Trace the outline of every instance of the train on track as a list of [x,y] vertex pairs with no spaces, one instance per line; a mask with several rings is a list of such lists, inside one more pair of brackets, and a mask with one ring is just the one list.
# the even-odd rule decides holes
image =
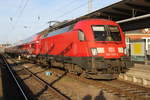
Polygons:
[[14,56],[18,55],[36,61],[36,63],[40,63],[47,64],[50,66],[55,66],[60,67],[66,70],[66,71],[81,75],[88,78],[99,79],[112,79],[117,78],[118,75],[127,71],[129,67],[133,67],[133,64],[129,56],[126,55],[126,51],[125,37],[119,25],[113,21],[104,19],[85,19],[70,24],[64,25],[60,25],[53,27],[51,27],[47,30],[43,31],[20,43],[14,46],[5,49],[6,53]]

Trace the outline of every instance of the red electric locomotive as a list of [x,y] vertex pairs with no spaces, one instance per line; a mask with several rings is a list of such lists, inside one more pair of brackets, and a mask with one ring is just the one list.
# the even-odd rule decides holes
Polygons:
[[126,49],[125,41],[125,37],[121,29],[118,24],[114,22],[109,20],[99,19],[85,19],[87,20],[82,20],[70,25],[65,26],[60,28],[56,28],[49,32],[46,36],[39,40],[39,48],[37,48],[39,52],[38,57],[38,58],[43,60],[49,63],[53,66],[58,66],[63,68],[70,72],[72,72],[78,74],[84,75],[85,77],[99,79],[112,79],[117,77],[119,73],[125,72],[128,68],[132,66],[132,62],[131,62],[129,57],[125,55],[125,47]]

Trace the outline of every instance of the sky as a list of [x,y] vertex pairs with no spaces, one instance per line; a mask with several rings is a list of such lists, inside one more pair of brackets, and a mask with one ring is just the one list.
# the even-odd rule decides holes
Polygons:
[[[88,13],[88,0],[0,0],[0,30],[1,28],[0,35],[0,44],[5,43],[11,43],[11,44],[27,38],[34,34],[39,32],[48,27],[48,21],[60,21],[77,18],[77,17],[82,16]],[[121,1],[122,0],[92,0],[92,11],[99,9],[114,3]]]

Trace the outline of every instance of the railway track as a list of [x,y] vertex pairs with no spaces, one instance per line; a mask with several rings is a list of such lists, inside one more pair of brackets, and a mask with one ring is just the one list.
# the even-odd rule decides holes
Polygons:
[[[7,77],[4,77],[8,79],[8,78],[11,79],[6,81],[10,81],[11,85],[10,83],[9,85],[14,87],[9,87],[14,89],[15,86],[15,90],[9,90],[9,89],[7,86],[8,90],[5,90],[5,92],[7,93],[6,95],[4,92],[5,99],[11,99],[9,98],[16,100],[18,97],[18,99],[23,100],[29,100],[28,96],[24,90],[23,90],[16,77],[10,66],[5,58],[1,53],[0,56],[0,61],[2,66],[0,67],[2,68],[4,68],[2,69],[6,71],[2,71],[6,73],[7,71]],[[7,91],[11,91],[15,93],[8,94],[8,92],[6,92]],[[5,83],[4,85],[8,84],[6,83],[5,80],[1,80]],[[12,82],[14,83],[11,83]],[[15,97],[14,95],[15,94]],[[9,96],[11,97],[8,97]],[[17,95],[17,98],[16,97]]]
[[[74,79],[78,80],[87,84],[93,85],[93,86],[101,88],[102,90],[107,92],[110,93],[111,93],[118,96],[122,98],[126,98],[128,100],[150,100],[150,89],[148,88],[143,87],[141,86],[126,82],[118,80],[113,80],[109,81],[103,80],[105,81],[94,80],[88,79],[81,77],[68,73],[67,75],[73,79]],[[55,69],[52,69],[58,73],[62,73],[59,70]]]
[[35,100],[44,100],[42,99],[47,100],[71,100],[71,99],[52,86],[47,82],[43,80],[34,73],[29,70],[30,69],[24,68],[22,68],[18,70],[14,69],[20,78],[20,80],[24,82],[32,93],[34,97]]
[[31,75],[43,85],[49,88],[50,92],[51,95],[54,96],[59,100],[71,100],[71,99],[59,91],[48,83],[36,75],[32,72],[26,68],[23,69],[28,72],[29,74],[30,72],[30,76]]
[[[102,81],[101,79],[101,81],[97,80],[85,79],[87,78],[80,77],[76,75],[68,73],[67,76],[73,79],[80,81],[84,83],[89,84],[93,86],[97,87],[108,93],[112,93],[110,94],[116,95],[121,98],[125,98],[125,100],[150,100],[150,89],[148,88],[143,87],[138,85],[132,84],[134,83],[130,83],[123,81],[117,80],[105,81],[107,80]],[[52,68],[51,70],[55,71],[57,73],[62,74],[62,69],[61,71],[58,69]],[[30,73],[34,74],[34,72],[31,72],[31,70]],[[29,71],[28,69],[25,70],[28,70]]]
[[[29,100],[25,94],[26,93],[25,91],[27,91],[29,92],[28,89],[24,89],[25,90],[24,92],[23,89],[22,90],[21,85],[19,83],[23,84],[21,83],[26,79],[23,79],[22,81],[21,76],[21,75],[30,76],[30,80],[29,81],[33,82],[30,84],[35,83],[37,83],[43,85],[41,86],[45,88],[46,86],[46,93],[43,93],[44,97],[43,95],[41,98],[38,96],[34,95],[34,93],[31,93],[33,97],[31,97],[32,99],[30,100],[71,100],[70,98],[66,96],[62,93],[57,90],[57,89],[53,87],[48,83],[37,76],[32,72],[26,68],[20,69],[19,69],[17,73],[17,71],[18,70],[14,70],[14,68],[11,69],[8,63],[7,64],[8,66],[11,72],[11,73],[15,72],[14,77],[15,77],[15,74],[19,76],[16,76],[20,78],[18,80],[20,80],[18,83],[17,79],[18,78],[14,78],[16,79],[17,83],[25,97],[26,97],[25,100]],[[34,90],[38,90],[42,88],[38,85],[37,85],[36,89],[32,89]],[[21,99],[19,100],[23,100],[25,99]],[[4,61],[8,62],[6,60]],[[15,61],[14,59],[13,62]],[[20,72],[19,73],[18,75],[18,72]],[[24,84],[26,83],[22,83]],[[32,87],[34,88],[36,87]],[[31,90],[30,92],[32,92]]]

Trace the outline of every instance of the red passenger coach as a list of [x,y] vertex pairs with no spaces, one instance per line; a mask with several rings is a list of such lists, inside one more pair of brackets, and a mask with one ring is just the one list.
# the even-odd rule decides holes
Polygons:
[[36,34],[32,36],[23,41],[21,45],[22,46],[22,50],[25,51],[20,54],[23,56],[29,58],[33,56],[38,54],[37,49],[38,47],[39,49],[38,45],[38,41],[40,36],[39,34]]
[[68,71],[73,72],[77,74],[82,74],[87,77],[89,78],[104,79],[111,79],[116,78],[116,76],[120,73],[125,72],[128,68],[132,66],[132,62],[131,62],[129,57],[126,56],[125,51],[126,46],[125,43],[125,37],[119,25],[114,22],[109,20],[99,19],[86,19],[88,20],[84,20],[77,22],[77,23],[65,26],[66,27],[56,28],[55,30],[51,31],[44,37],[39,41],[39,54],[38,58],[42,59],[45,58],[48,63],[51,63],[51,65],[56,66],[62,67]]
[[39,49],[39,40],[41,36],[41,34],[36,34],[24,40],[20,41],[19,42],[15,44],[15,46],[10,47],[5,50],[5,52],[14,56],[18,56],[16,55],[22,56],[26,58],[31,58],[29,57],[35,56],[39,54],[38,47]]

